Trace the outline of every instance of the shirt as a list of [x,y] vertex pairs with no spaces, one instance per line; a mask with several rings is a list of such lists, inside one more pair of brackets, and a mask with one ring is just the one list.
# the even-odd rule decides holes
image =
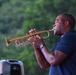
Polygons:
[[61,52],[62,52],[67,55],[67,59],[66,57],[59,65],[55,66],[51,66],[50,68],[49,75],[76,75],[76,31],[72,30],[74,31],[67,32],[63,37],[61,37],[59,41],[53,49],[52,52],[54,52],[56,50],[60,51]]

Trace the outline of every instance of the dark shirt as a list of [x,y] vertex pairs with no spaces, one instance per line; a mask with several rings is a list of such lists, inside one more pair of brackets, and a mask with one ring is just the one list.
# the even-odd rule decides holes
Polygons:
[[62,37],[61,38],[60,40],[53,49],[52,52],[56,50],[60,51],[61,52],[62,52],[67,55],[67,58],[62,61],[59,65],[53,67],[52,65],[50,68],[50,70],[49,75],[76,75],[76,31],[71,31],[67,33]]

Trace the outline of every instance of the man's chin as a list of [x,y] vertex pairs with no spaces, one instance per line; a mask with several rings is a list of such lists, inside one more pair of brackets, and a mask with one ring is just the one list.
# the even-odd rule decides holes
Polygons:
[[62,34],[56,33],[54,31],[54,35],[61,36],[62,36]]

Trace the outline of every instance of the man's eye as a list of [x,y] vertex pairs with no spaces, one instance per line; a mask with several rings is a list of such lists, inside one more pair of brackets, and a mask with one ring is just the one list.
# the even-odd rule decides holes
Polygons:
[[55,20],[55,23],[58,23],[58,20]]

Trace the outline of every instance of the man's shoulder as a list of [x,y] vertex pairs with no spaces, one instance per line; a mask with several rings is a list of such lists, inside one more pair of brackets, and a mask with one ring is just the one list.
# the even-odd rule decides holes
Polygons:
[[72,38],[70,39],[75,38],[76,40],[76,30],[72,30],[74,31],[70,31],[64,35],[64,38]]

